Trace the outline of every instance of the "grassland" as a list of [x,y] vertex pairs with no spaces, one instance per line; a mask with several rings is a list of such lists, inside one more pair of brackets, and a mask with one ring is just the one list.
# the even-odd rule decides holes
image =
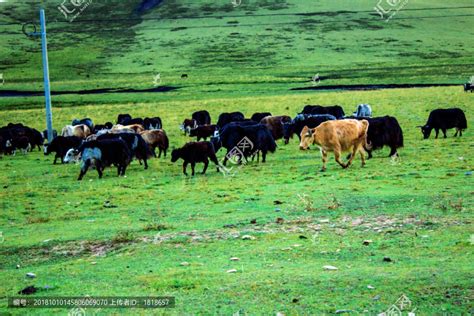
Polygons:
[[[244,109],[247,115],[259,109],[280,113],[296,113],[304,103],[322,103],[355,104],[356,100],[364,100],[374,105],[377,114],[397,115],[404,130],[407,142],[398,162],[386,158],[388,151],[380,151],[364,170],[358,162],[348,170],[342,170],[332,160],[327,173],[318,173],[321,163],[318,151],[299,152],[296,139],[287,146],[281,144],[265,165],[252,163],[239,170],[232,179],[211,169],[206,176],[183,177],[180,166],[167,160],[153,160],[150,171],[133,162],[126,178],[116,178],[114,170],[109,170],[100,182],[92,171],[83,182],[77,182],[78,167],[73,165],[52,166],[52,157],[44,157],[39,151],[28,156],[2,157],[1,225],[5,240],[1,247],[1,263],[2,297],[13,295],[26,285],[49,286],[53,288],[37,295],[175,295],[178,307],[170,313],[228,314],[238,312],[252,314],[270,314],[280,311],[290,315],[301,313],[333,313],[339,309],[373,313],[385,310],[403,293],[410,297],[420,314],[448,313],[457,314],[468,313],[472,308],[472,209],[472,177],[464,174],[472,169],[472,134],[468,131],[463,137],[423,141],[416,125],[421,123],[434,105],[456,104],[470,114],[473,108],[470,96],[455,88],[439,88],[306,94],[297,96],[217,99],[200,103],[177,101],[152,106],[147,103],[134,105],[95,105],[54,110],[57,125],[66,124],[72,117],[93,113],[97,122],[112,119],[116,113],[128,110],[132,115],[159,114],[163,119],[173,147],[183,145],[188,139],[179,132],[178,125],[184,114],[202,107],[210,109],[213,117],[223,110]],[[42,110],[17,110],[0,113],[0,121],[16,119],[36,127]],[[39,276],[35,281],[25,280],[24,274],[31,271]],[[339,271],[323,271],[323,265],[335,265]],[[246,233],[254,236],[256,240],[241,240]],[[391,257],[393,263],[382,262],[385,256]],[[239,270],[234,275],[225,272],[232,268]],[[229,261],[230,257],[240,257],[240,262]],[[52,310],[34,310],[48,315]],[[362,244],[368,239],[374,242],[368,246]]]
[[[473,314],[473,175],[473,98],[459,86],[365,91],[294,91],[290,88],[311,86],[309,79],[317,72],[324,78],[320,85],[416,83],[464,83],[474,72],[471,1],[412,1],[388,23],[373,13],[374,1],[294,1],[245,1],[236,9],[229,3],[169,0],[154,9],[140,14],[134,11],[140,1],[108,1],[91,5],[75,22],[66,24],[54,1],[40,1],[47,9],[52,87],[54,91],[74,91],[109,88],[152,89],[154,75],[161,73],[162,85],[180,88],[166,93],[112,93],[88,95],[75,94],[53,96],[54,127],[59,129],[76,117],[91,117],[97,122],[113,121],[118,113],[161,117],[174,149],[190,140],[177,129],[182,120],[195,110],[208,109],[214,121],[220,112],[238,110],[248,115],[258,111],[294,115],[306,104],[341,104],[348,114],[360,103],[371,103],[375,116],[396,115],[405,133],[405,145],[398,160],[387,159],[388,149],[377,152],[363,169],[358,158],[349,170],[343,170],[331,159],[326,173],[319,173],[321,162],[318,150],[300,152],[295,138],[286,146],[279,142],[277,152],[269,156],[266,164],[249,163],[228,178],[210,167],[206,176],[184,177],[180,165],[165,159],[153,159],[147,172],[134,161],[122,179],[109,168],[101,181],[92,170],[81,183],[76,180],[79,171],[76,165],[52,165],[52,158],[35,151],[25,156],[0,156],[0,306],[1,315],[65,315],[66,309],[15,310],[6,308],[7,298],[30,284],[42,289],[34,296],[71,296],[168,295],[176,297],[176,308],[165,311],[86,309],[87,315],[131,314],[268,315],[330,314],[347,309],[354,314],[376,314],[387,310],[403,293],[410,298],[417,315]],[[21,23],[37,19],[38,2],[0,2],[0,70],[6,81],[1,90],[42,91],[41,65],[39,40],[26,38],[21,32]],[[467,113],[469,129],[459,138],[423,140],[416,126],[424,123],[431,109],[457,106]],[[16,121],[44,130],[43,97],[0,97],[0,125]],[[325,264],[338,267],[337,271],[324,271]],[[27,272],[35,272],[37,279],[25,279]],[[183,72],[190,76],[186,81],[179,78]],[[242,240],[243,235],[253,236],[254,240]]]

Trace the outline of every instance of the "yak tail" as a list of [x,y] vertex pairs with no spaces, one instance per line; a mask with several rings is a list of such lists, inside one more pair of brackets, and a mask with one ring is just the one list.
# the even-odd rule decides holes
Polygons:
[[366,120],[361,120],[360,123],[362,124],[362,128],[359,134],[359,139],[364,142],[363,145],[363,147],[369,150],[371,150],[373,146],[372,145],[369,141],[368,143],[367,134],[368,134],[369,122]]

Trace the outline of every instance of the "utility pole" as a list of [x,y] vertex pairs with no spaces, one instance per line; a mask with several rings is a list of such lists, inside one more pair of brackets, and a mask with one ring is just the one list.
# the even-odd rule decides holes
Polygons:
[[40,9],[41,38],[42,42],[42,50],[43,72],[44,82],[45,100],[46,114],[47,134],[49,144],[53,139],[52,115],[51,104],[50,82],[49,73],[49,68],[47,51],[47,47],[46,26],[45,13],[44,9]]
[[[40,9],[40,23],[41,27],[40,32],[36,32],[36,26],[32,23],[28,23],[23,25],[23,31],[25,35],[30,36],[41,36],[42,46],[42,53],[43,75],[44,81],[45,103],[46,114],[47,136],[49,144],[53,139],[52,115],[50,86],[48,58],[47,49],[46,24],[45,13],[44,9]],[[31,25],[35,28],[33,32],[26,32],[27,25]]]

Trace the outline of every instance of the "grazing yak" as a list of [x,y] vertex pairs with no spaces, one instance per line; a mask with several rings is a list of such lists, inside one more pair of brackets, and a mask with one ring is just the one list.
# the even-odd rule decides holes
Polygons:
[[124,132],[129,133],[140,133],[144,131],[145,130],[143,126],[144,125],[137,124],[127,125],[123,126],[125,125],[116,124],[118,125],[114,125],[111,130],[112,133],[120,133]]
[[124,176],[127,167],[130,163],[132,157],[127,145],[123,139],[109,139],[105,140],[96,140],[88,142],[84,142],[76,151],[76,155],[81,154],[81,170],[78,179],[80,182],[90,167],[94,167],[97,171],[99,175],[99,178],[102,178],[104,168],[113,165],[117,166],[118,176]]
[[318,126],[322,123],[331,120],[337,120],[333,115],[326,115],[328,114],[320,115],[312,115],[298,114],[291,122],[283,123],[283,137],[285,144],[289,144],[289,140],[295,134],[301,139],[300,135],[302,130],[304,126],[308,126],[310,128],[314,128]]
[[106,130],[108,131],[112,129],[113,125],[111,122],[107,122],[104,124],[99,124],[95,125],[93,130],[93,134],[96,134],[101,131]]
[[205,174],[210,160],[215,163],[217,167],[219,167],[219,163],[217,159],[213,144],[210,142],[205,141],[201,142],[191,142],[186,144],[181,148],[173,150],[171,154],[172,157],[171,160],[173,163],[180,159],[184,159],[183,166],[183,171],[184,175],[188,175],[186,170],[188,164],[191,164],[192,176],[196,175],[195,174],[195,167],[196,163],[204,163],[204,168],[201,174]]
[[258,113],[254,113],[251,117],[251,121],[252,120],[258,123],[265,117],[270,116],[272,116],[273,115],[269,112],[256,112]]
[[221,129],[226,125],[229,123],[233,122],[242,121],[245,119],[244,114],[240,112],[232,112],[230,113],[221,113],[219,116],[217,124],[216,124],[220,130]]
[[217,125],[201,125],[194,128],[189,131],[189,136],[192,137],[197,137],[197,141],[199,141],[202,139],[207,140],[207,138],[212,137],[217,129]]
[[464,92],[470,92],[472,93],[474,89],[474,84],[472,83],[467,83],[463,85],[464,88]]
[[[348,168],[358,151],[362,160],[362,166],[365,166],[365,156],[364,147],[371,148],[367,141],[367,134],[369,123],[367,120],[360,120],[349,119],[344,120],[328,121],[321,124],[317,127],[312,129],[305,126],[301,133],[300,149],[304,150],[308,149],[310,145],[315,144],[320,147],[323,163],[321,171],[325,171],[328,158],[328,152],[334,152],[336,162],[344,168]],[[347,163],[341,162],[341,153],[351,151],[351,155]]]
[[161,129],[163,128],[162,121],[160,117],[150,117],[152,118],[146,117],[144,120],[144,128],[147,130],[152,130]]
[[271,133],[275,141],[280,139],[284,137],[284,129],[283,124],[286,123],[290,123],[292,119],[288,116],[265,116],[260,122],[260,124],[264,124]]
[[327,114],[332,115],[339,119],[343,118],[345,115],[344,111],[342,107],[338,105],[330,106],[310,105],[306,105],[303,109],[303,111],[299,114],[305,114],[318,115]]
[[16,150],[21,150],[24,155],[31,149],[31,145],[28,137],[24,136],[18,136],[8,140],[5,143],[5,152],[6,152],[13,155],[14,157],[16,154]]
[[383,116],[385,117],[365,118],[355,117],[353,118],[359,120],[366,119],[369,123],[369,127],[367,135],[368,142],[371,146],[371,149],[365,148],[368,154],[368,159],[372,159],[372,151],[379,149],[381,149],[385,146],[390,147],[389,157],[398,156],[397,149],[404,147],[404,138],[402,129],[399,123],[395,117],[389,116]]
[[188,133],[189,135],[190,130],[202,125],[210,125],[211,123],[211,117],[208,111],[204,110],[200,110],[202,111],[197,111],[192,114],[192,118],[190,119],[185,119],[182,125],[181,126],[181,130],[183,130],[185,135]]
[[83,118],[85,119],[75,119],[73,120],[71,125],[73,126],[82,125],[87,125],[92,132],[94,129],[94,125],[92,119],[88,118]]
[[438,138],[439,131],[440,129],[443,133],[445,139],[447,137],[446,133],[447,129],[455,128],[456,132],[454,135],[455,138],[459,132],[459,136],[462,136],[462,132],[467,128],[467,122],[465,114],[461,109],[457,108],[451,108],[447,109],[437,109],[433,110],[430,114],[427,122],[424,126],[420,126],[424,139],[428,139],[430,136],[432,130],[434,129],[436,133],[435,138]]
[[[227,148],[227,153],[223,163],[225,167],[228,158],[229,159],[235,148],[239,148],[240,152],[245,156],[239,158],[246,158],[252,156],[260,152],[262,153],[262,162],[266,162],[266,156],[268,152],[275,152],[277,145],[272,135],[265,125],[261,124],[248,125],[248,126],[232,123],[226,125],[222,130],[217,137],[212,137],[211,140],[217,152],[222,147]],[[245,139],[245,148],[240,148],[239,146]],[[250,141],[249,145],[246,140]]]
[[60,158],[61,163],[65,163],[64,158],[66,154],[70,149],[74,149],[79,147],[82,143],[82,139],[78,137],[74,136],[69,136],[65,137],[63,136],[55,137],[51,143],[44,146],[44,155],[48,155],[53,152],[57,153],[56,154],[54,159],[53,164],[56,164],[57,158]]
[[163,130],[152,130],[148,131],[144,131],[140,133],[141,136],[145,142],[149,147],[154,155],[156,156],[155,151],[157,147],[159,150],[158,158],[160,158],[162,153],[164,153],[164,157],[166,157],[167,151],[169,147],[169,140],[165,131]]
[[372,110],[370,105],[368,104],[359,104],[356,110],[357,111],[353,113],[354,117],[361,117],[365,118],[373,116],[372,115]]
[[109,133],[97,136],[96,140],[118,139],[122,139],[126,143],[133,159],[134,156],[138,160],[140,164],[144,163],[144,170],[148,169],[148,165],[147,161],[154,155],[145,141],[140,135],[132,133]]
[[[43,140],[46,141],[48,140],[48,131],[46,130],[45,129],[42,133]],[[53,129],[52,132],[52,139],[56,138],[58,135],[57,130]]]
[[89,127],[87,125],[81,124],[82,125],[71,126],[73,125],[68,125],[63,128],[61,134],[62,137],[75,136],[84,139],[91,135],[91,131]]
[[[42,133],[35,129],[24,125],[20,123],[16,124],[9,123],[8,125],[0,128],[0,135],[2,139],[2,144],[3,149],[10,153],[13,153],[14,148],[32,150],[36,145],[40,151],[44,141]],[[6,141],[9,141],[8,146],[6,146]],[[30,145],[23,145],[27,142]]]
[[123,125],[125,125],[126,122],[132,119],[132,116],[129,114],[119,114],[117,118],[116,124]]

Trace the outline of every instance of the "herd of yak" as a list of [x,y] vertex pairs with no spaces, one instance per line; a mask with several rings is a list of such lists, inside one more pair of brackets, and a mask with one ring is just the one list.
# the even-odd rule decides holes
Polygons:
[[[286,145],[295,134],[300,139],[300,149],[307,149],[311,145],[317,145],[321,150],[324,172],[326,165],[328,152],[333,152],[336,160],[343,168],[347,168],[358,152],[364,166],[366,152],[370,160],[372,151],[386,146],[390,148],[390,156],[398,155],[397,149],[403,146],[403,132],[396,118],[391,116],[372,117],[372,108],[366,104],[360,104],[352,116],[346,116],[341,106],[306,105],[294,118],[287,116],[274,116],[270,113],[256,113],[247,119],[242,112],[223,113],[219,115],[217,123],[212,125],[209,112],[204,110],[193,113],[190,119],[185,119],[181,127],[182,132],[198,140],[185,144],[182,148],[174,149],[171,154],[171,161],[183,160],[183,173],[187,176],[187,167],[189,163],[194,176],[196,163],[204,163],[203,175],[211,160],[221,172],[228,160],[238,157],[237,162],[241,163],[257,156],[257,162],[261,154],[264,163],[269,152],[275,152],[277,146],[276,141],[282,138]],[[148,168],[147,160],[156,156],[156,149],[160,150],[157,157],[166,156],[169,145],[169,139],[163,128],[162,120],[158,117],[144,118],[133,118],[128,114],[119,114],[115,125],[109,122],[102,125],[96,124],[90,119],[73,120],[72,124],[64,127],[59,137],[54,130],[52,136],[21,124],[10,124],[0,128],[0,153],[13,156],[19,149],[25,153],[34,149],[43,147],[45,156],[55,152],[54,165],[59,158],[62,163],[81,161],[80,181],[90,168],[96,169],[101,179],[105,167],[116,165],[119,177],[124,175],[127,167],[134,158]],[[447,129],[456,128],[455,136],[462,136],[462,132],[468,127],[464,112],[458,108],[432,110],[425,126],[420,126],[424,139],[429,138],[433,129],[437,136],[441,130],[445,138]],[[222,164],[218,160],[216,154],[222,148],[228,150]],[[341,159],[342,152],[349,152],[348,160],[345,164]],[[45,144],[48,135],[53,140]]]

